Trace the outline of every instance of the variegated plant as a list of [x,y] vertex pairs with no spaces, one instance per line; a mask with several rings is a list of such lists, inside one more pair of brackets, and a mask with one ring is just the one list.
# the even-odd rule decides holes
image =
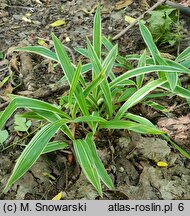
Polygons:
[[[139,62],[137,68],[131,69],[121,75],[117,76],[113,73],[112,69],[115,63],[120,61],[117,45],[114,46],[106,37],[102,37],[101,26],[100,7],[98,7],[94,19],[93,44],[87,38],[87,49],[77,48],[76,50],[88,59],[90,63],[82,65],[79,61],[78,66],[72,63],[59,39],[53,33],[52,36],[55,52],[43,47],[37,46],[18,48],[17,51],[24,51],[33,52],[60,64],[63,71],[63,77],[59,82],[68,82],[70,88],[67,96],[67,107],[69,111],[66,114],[60,107],[35,99],[12,95],[10,104],[6,108],[0,115],[0,130],[16,109],[23,108],[30,112],[23,114],[25,117],[37,119],[46,123],[35,135],[27,145],[18,159],[6,186],[4,192],[8,191],[12,184],[25,174],[42,154],[64,148],[68,146],[66,142],[51,142],[51,138],[55,135],[58,130],[62,131],[72,142],[75,151],[76,157],[85,175],[102,197],[102,193],[101,180],[108,188],[113,189],[113,184],[102,163],[97,153],[94,140],[94,136],[99,129],[125,129],[145,134],[161,134],[183,154],[190,159],[189,154],[175,144],[161,131],[148,120],[142,117],[129,112],[130,108],[146,99],[149,94],[154,90],[159,88],[171,93],[184,97],[189,101],[190,95],[190,91],[182,87],[178,81],[182,73],[190,74],[190,60],[190,48],[187,49],[177,57],[175,61],[162,58],[156,46],[148,29],[141,23],[139,23],[141,33],[151,55],[148,58],[145,52],[142,56],[135,55],[130,57],[135,59]],[[88,124],[89,130],[86,136],[82,139],[77,139],[74,132],[69,126],[82,123]],[[152,72],[157,73],[157,79],[148,82],[144,82],[144,75]],[[91,81],[86,82],[84,78],[84,73],[91,71],[92,75]],[[104,60],[101,49],[103,43],[108,52]],[[132,79],[136,77],[136,82]]]

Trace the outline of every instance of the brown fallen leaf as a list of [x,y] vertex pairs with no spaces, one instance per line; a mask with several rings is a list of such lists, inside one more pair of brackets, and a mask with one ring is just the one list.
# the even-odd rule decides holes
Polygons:
[[190,7],[190,1],[188,0],[181,0],[179,3],[186,7]]
[[148,0],[140,0],[140,8],[144,10],[146,10],[150,7],[147,1]]
[[177,118],[162,118],[159,120],[158,120],[157,124],[159,128],[160,129],[166,132],[168,136],[178,144],[185,150],[189,152],[190,152],[190,114],[188,114],[188,115]]
[[113,67],[112,71],[115,73],[121,73],[125,71],[125,69],[123,68],[117,67]]
[[9,13],[4,11],[5,10],[0,10],[0,18],[1,18],[5,17],[9,15]]
[[10,100],[9,99],[8,94],[11,94],[12,93],[14,88],[12,86],[10,82],[6,85],[6,86],[1,92],[1,97],[4,96],[3,100],[4,99],[6,101]]
[[133,0],[122,0],[118,2],[115,4],[115,9],[118,10],[119,10],[128,6],[133,3]]
[[14,53],[11,58],[10,62],[10,66],[16,70],[18,73],[19,71],[19,67],[18,69],[19,62],[18,64],[17,54]]

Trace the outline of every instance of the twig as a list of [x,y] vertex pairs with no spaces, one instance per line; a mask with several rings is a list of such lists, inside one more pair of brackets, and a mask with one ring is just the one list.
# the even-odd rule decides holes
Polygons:
[[62,93],[68,90],[69,89],[69,85],[65,82],[56,82],[56,83],[45,86],[38,89],[34,91],[24,91],[18,92],[19,95],[35,98],[39,98],[46,97],[53,94],[53,93],[61,91]]
[[13,5],[9,5],[6,7],[13,8],[17,8],[29,10],[32,12],[34,12],[34,8],[32,7],[18,6]]
[[190,8],[188,7],[186,7],[181,4],[173,2],[167,0],[166,3],[168,5],[177,9],[182,13],[186,15],[190,16]]
[[[5,28],[1,27],[2,29],[0,31],[0,37],[1,37],[3,32],[8,32],[6,31],[14,30],[22,27],[20,26],[12,26],[8,28]],[[22,28],[32,27],[36,27],[36,25],[30,23],[30,25],[23,25]],[[3,36],[4,38],[4,35]]]
[[5,107],[9,104],[9,102],[5,102],[1,104],[0,105],[0,109],[1,109]]
[[143,18],[146,13],[150,12],[160,5],[164,3],[165,3],[166,0],[161,0],[159,1],[150,8],[140,16],[133,22],[119,33],[111,39],[114,40],[116,40],[123,35],[132,27],[139,21]]

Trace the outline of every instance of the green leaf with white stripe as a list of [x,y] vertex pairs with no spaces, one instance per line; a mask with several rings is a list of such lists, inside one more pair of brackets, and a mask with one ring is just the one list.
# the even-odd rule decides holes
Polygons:
[[[110,72],[111,74],[111,70],[114,64],[115,59],[117,54],[117,46],[115,46],[111,49],[106,58],[103,62],[101,66],[101,64],[95,51],[89,41],[88,42],[87,46],[88,44],[89,55],[94,71],[96,71],[96,77],[101,73],[104,67],[106,68],[105,73],[108,77]],[[104,80],[100,83],[100,87],[102,91],[102,94],[106,102],[106,106],[110,117],[112,116],[113,112],[112,98],[111,93],[110,86],[108,83],[106,76],[105,76]]]
[[158,103],[153,101],[147,101],[143,102],[143,104],[149,106],[154,109],[165,113],[165,112],[169,112],[169,110],[165,107]]
[[61,126],[61,125],[65,123],[66,122],[62,120],[51,124],[49,124],[45,126],[39,131],[36,134],[25,148],[18,159],[11,175],[3,191],[3,192],[7,192],[11,185],[27,172],[31,167],[37,160],[44,150],[49,141],[55,134]]
[[117,120],[121,119],[128,109],[140,102],[146,95],[150,92],[163,84],[168,81],[164,78],[160,78],[160,79],[152,81],[147,84],[133,94],[121,107],[118,111],[115,117]]
[[99,116],[95,116],[91,115],[92,116],[82,116],[77,118],[71,121],[76,123],[83,122],[103,122],[107,121],[103,118]]
[[175,143],[166,135],[162,135],[165,140],[166,140],[176,149],[184,156],[189,159],[190,159],[190,154]]
[[185,60],[190,58],[190,47],[187,47],[184,51],[177,56],[176,61],[179,62],[185,61]]
[[[73,141],[74,151],[75,149],[76,156],[80,165],[82,169],[82,170],[87,178],[96,189],[101,197],[102,197],[102,190],[99,176],[97,172],[97,170],[95,166],[91,152],[90,150],[89,152],[89,147],[87,143],[83,140],[78,139]],[[90,151],[90,155],[89,153]]]
[[111,120],[104,123],[100,123],[100,124],[99,128],[116,129],[125,129],[139,133],[146,134],[163,134],[164,132],[154,127],[152,127],[148,125],[141,124],[134,122],[125,120],[121,120],[113,119],[115,120]]
[[[167,63],[160,55],[160,53],[155,44],[153,40],[153,38],[150,32],[146,26],[140,22],[139,21],[139,25],[142,36],[151,54],[154,61],[154,64],[165,65],[167,65]],[[177,84],[178,80],[178,76],[176,72],[171,73],[167,73],[166,71],[165,76],[166,76],[169,83],[170,87],[172,91],[174,90]]]
[[[147,119],[143,117],[129,113],[128,112],[125,116],[125,117],[137,122],[141,124],[149,126],[153,128],[155,128],[157,127],[153,124]],[[186,152],[186,151],[181,148],[175,143],[166,135],[165,134],[161,134],[163,138],[173,145],[181,154],[190,159],[190,154]]]
[[69,84],[71,85],[73,76],[74,76],[74,69],[70,60],[60,40],[52,33],[52,37],[54,45],[54,46],[58,60],[58,62],[59,62],[66,77]]
[[[190,90],[189,90],[177,85],[173,93],[181,97],[188,99],[190,99]],[[163,88],[167,90],[170,91],[170,89],[168,83],[166,83],[162,85],[162,89]]]
[[[66,119],[61,118],[60,116],[55,113],[48,111],[40,110],[36,109],[32,109],[32,111],[33,111],[37,114],[42,117],[46,120],[52,123],[55,123],[57,121],[62,120],[60,119],[67,121],[65,122],[70,122],[71,120],[70,121]],[[71,131],[67,125],[68,124],[63,124],[60,129],[63,133],[67,135],[69,139],[73,140],[74,139],[73,135]]]
[[20,96],[14,96],[13,100],[12,100],[3,112],[0,121],[0,129],[2,128],[5,123],[10,117],[17,108],[23,108],[30,109],[30,110],[34,109],[42,111],[49,111],[57,114],[63,117],[63,118],[70,119],[70,117],[58,108],[57,107],[50,104],[46,102],[45,102],[35,99],[28,98]]
[[126,119],[129,119],[139,123],[143,125],[146,125],[147,126],[156,128],[156,126],[151,122],[147,119],[141,116],[130,113],[127,113],[125,116]]
[[79,47],[75,48],[75,50],[80,54],[87,58],[89,58],[88,51],[89,50]]
[[54,142],[49,142],[45,147],[42,153],[43,154],[49,153],[55,151],[64,149],[69,146],[68,145],[66,142],[60,141],[52,141]]
[[[54,44],[55,49],[57,56],[57,57],[62,68],[67,78],[68,82],[70,86],[71,89],[72,87],[72,82],[74,74],[74,68],[73,68],[70,60],[60,40],[53,34],[52,33],[52,37]],[[84,95],[82,89],[78,83],[75,88],[74,94],[79,106],[81,110],[84,115],[89,115],[89,113]]]
[[40,46],[29,46],[21,48],[17,48],[13,51],[23,51],[33,53],[40,55],[44,57],[52,60],[58,62],[58,60],[56,54],[47,48]]
[[106,49],[109,51],[113,48],[113,44],[111,43],[109,39],[107,39],[104,35],[102,38],[102,42]]
[[118,52],[118,47],[116,44],[109,52],[106,57],[102,63],[102,67],[106,67],[104,66],[109,65],[105,73],[107,77],[108,75],[111,79],[112,80],[116,78],[115,74],[112,71],[113,65],[114,67],[115,60],[117,56]]
[[76,87],[79,83],[79,78],[81,74],[81,63],[79,63],[77,68],[74,74],[74,77],[73,77],[69,93],[68,100],[71,107],[72,102],[72,98],[74,93],[76,89]]
[[[138,67],[145,67],[146,65],[146,49],[141,56],[138,62],[137,68]],[[141,88],[143,83],[144,77],[144,75],[142,74],[137,76],[136,77],[136,81],[138,89],[139,88]]]
[[[86,139],[85,138],[87,145],[88,143],[89,149],[88,147],[88,151],[91,151],[91,154],[93,158],[95,166],[97,170],[97,172],[99,176],[103,182],[109,189],[113,189],[113,185],[112,181],[110,177],[106,171],[102,162],[99,157],[97,153],[96,147],[94,142],[93,139],[92,133],[88,133],[90,134],[87,134]],[[90,155],[90,152],[89,153]]]
[[100,5],[98,5],[94,19],[93,34],[93,46],[96,53],[99,59],[101,59],[101,20],[100,9]]
[[167,65],[150,65],[152,66],[141,67],[130,70],[114,79],[110,84],[111,89],[112,88],[115,87],[119,84],[130,78],[135,77],[138,75],[150,73],[150,72],[161,71],[169,73],[177,72],[178,73],[183,73],[190,74],[190,70],[186,68],[186,70],[182,70],[181,68]]
[[90,61],[91,61],[92,66],[93,70],[93,74],[92,79],[94,79],[97,75],[98,77],[98,75],[102,69],[102,67],[100,59],[98,57],[98,55],[97,55],[95,50],[90,41],[87,38],[87,47]]

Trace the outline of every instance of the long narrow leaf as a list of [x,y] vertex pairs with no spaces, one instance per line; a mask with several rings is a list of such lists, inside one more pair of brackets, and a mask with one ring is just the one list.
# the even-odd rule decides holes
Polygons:
[[[91,63],[87,63],[87,64],[82,65],[81,73],[83,74],[87,73],[87,72],[92,70],[92,64]],[[66,76],[65,75],[57,82],[62,82],[67,80]]]
[[65,123],[66,122],[62,120],[51,124],[49,124],[43,127],[32,139],[28,145],[27,145],[22,153],[18,159],[14,168],[12,174],[7,183],[5,187],[4,192],[8,192],[7,191],[13,183],[26,173],[26,171],[30,169],[31,167],[37,160],[42,153],[49,141],[55,134],[61,126],[61,125]]
[[[65,122],[69,122],[68,119],[64,119],[60,117],[60,116],[55,113],[48,111],[40,110],[36,109],[32,109],[32,111],[36,113],[38,115],[42,117],[46,120],[52,123],[55,123],[57,121],[62,120],[60,119],[67,121]],[[69,139],[73,140],[74,138],[74,137],[71,131],[67,125],[65,124],[63,124],[60,129],[63,133],[67,135]]]
[[84,173],[87,178],[96,189],[100,195],[101,197],[102,195],[102,190],[100,182],[100,178],[99,177],[95,166],[91,159],[89,157],[88,151],[86,151],[87,145],[87,144],[85,141],[81,140],[74,140],[73,143],[74,149],[79,163]]
[[130,113],[127,113],[125,116],[125,118],[132,120],[141,124],[144,125],[151,127],[153,127],[154,129],[155,125],[147,119],[141,116]]
[[102,38],[102,42],[106,49],[109,51],[113,48],[113,44],[104,36]]
[[140,101],[150,92],[163,84],[168,81],[164,78],[163,78],[150,82],[134,93],[121,107],[118,111],[115,117],[115,119],[120,119],[124,115],[127,110],[136,104]]
[[162,61],[162,65],[164,62],[160,56],[160,53],[153,40],[153,38],[150,32],[147,27],[143,24],[141,23],[143,22],[139,22],[140,31],[143,38],[151,54],[155,64],[159,63],[160,65]]
[[92,133],[89,133],[86,137],[86,143],[88,144],[89,150],[89,152],[90,150],[94,161],[94,163],[95,165],[99,176],[103,182],[108,188],[113,189],[113,185],[112,181],[110,177],[107,173],[102,162],[99,157],[97,153],[95,144],[93,140]]
[[[177,85],[173,93],[174,93],[179,96],[187,99],[190,99],[190,90],[189,90]],[[162,88],[166,89],[166,90],[170,91],[169,85],[166,83],[164,84],[163,84]]]
[[190,58],[190,47],[188,47],[181,53],[180,53],[176,59],[177,62],[181,62],[184,61],[188,58]]
[[10,103],[3,112],[3,113],[0,119],[0,128],[2,128],[5,123],[10,117],[17,108],[23,108],[32,109],[48,111],[56,113],[61,116],[68,119],[70,118],[69,116],[56,107],[48,103],[35,99],[28,98],[19,96],[16,96]]
[[93,46],[96,53],[99,59],[101,58],[101,20],[100,9],[100,5],[98,5],[94,19],[93,34]]
[[68,98],[69,104],[72,104],[72,98],[75,91],[76,87],[78,84],[79,79],[81,72],[81,63],[79,63],[77,68],[74,74],[71,85]]
[[189,159],[190,159],[190,153],[189,153],[183,149],[170,139],[167,135],[163,134],[162,136],[163,136],[165,140],[166,140],[176,149],[184,156]]
[[152,66],[141,67],[130,70],[123,74],[119,76],[110,83],[111,88],[112,88],[123,82],[123,81],[136,76],[138,75],[145,74],[156,71],[161,71],[169,73],[177,72],[178,73],[183,73],[190,74],[190,70],[186,68],[186,70],[182,70],[179,68],[171,66],[165,65],[150,65]]
[[74,91],[77,91],[77,96],[75,92],[75,97],[81,110],[84,116],[85,115],[89,115],[89,113],[86,99],[83,92],[82,93],[82,89],[78,88]]
[[[95,51],[89,41],[88,42],[88,47],[90,59],[93,67],[94,71],[96,71],[96,77],[102,72],[102,68],[105,67],[106,67],[105,75],[107,72],[107,75],[113,66],[114,61],[117,54],[117,47],[115,46],[109,53],[107,57],[103,63],[102,66]],[[104,99],[105,99],[107,108],[108,110],[109,116],[111,117],[113,113],[113,109],[111,93],[110,87],[107,80],[106,75],[105,78],[100,84],[100,87],[102,91]]]
[[178,68],[180,71],[190,71],[188,68],[181,63],[179,63],[175,61],[169,59],[165,59],[165,60],[167,63],[167,65]]
[[[52,33],[52,37],[54,44],[55,49],[57,56],[57,57],[66,76],[69,83],[70,87],[72,86],[72,82],[74,74],[74,68],[73,68],[70,60],[62,44],[58,38],[53,34]],[[89,113],[86,102],[82,89],[79,85],[76,85],[75,91],[74,94],[79,106],[81,110],[84,115],[89,115]]]
[[92,116],[85,116],[79,117],[73,120],[72,122],[92,122],[90,121],[94,122],[92,121],[97,122],[105,122],[107,121],[103,118],[98,116],[94,116],[90,115]]
[[[138,66],[136,67],[142,67],[146,66],[146,49],[141,56],[138,62]],[[140,88],[142,87],[143,79],[144,79],[144,75],[142,74],[138,76],[136,76],[136,79],[137,87]]]
[[98,75],[102,69],[102,67],[100,59],[98,57],[98,55],[97,55],[95,50],[89,40],[87,38],[87,45],[89,57],[92,65],[93,70],[93,74],[92,79],[94,79],[97,75],[98,77]]
[[91,70],[92,70],[92,64],[91,63],[87,63],[87,64],[82,65],[81,72],[83,74]]
[[[116,60],[119,64],[120,65],[125,68],[125,64],[129,62],[128,61],[127,56],[123,57],[124,56],[117,55]],[[103,36],[102,38],[102,42],[104,46],[105,46],[108,51],[110,51],[114,46],[107,38]],[[112,79],[112,75],[115,75],[112,73],[111,72],[110,77],[112,81],[114,77]]]
[[[163,65],[167,65],[167,63],[160,55],[160,53],[155,44],[153,40],[153,38],[150,32],[146,26],[140,22],[139,21],[139,25],[142,36],[151,54],[155,64]],[[174,90],[176,86],[178,81],[178,77],[176,73],[174,72],[172,73],[165,73],[165,77],[166,76],[169,83],[170,87],[172,91]]]
[[181,62],[181,66],[182,65],[187,68],[190,68],[190,57],[185,60],[186,61]]
[[21,117],[31,119],[40,120],[44,120],[44,118],[39,115],[35,112],[34,111],[30,111],[28,112],[27,112],[20,114]]
[[[113,49],[110,49],[107,55],[102,64],[104,67],[107,63],[108,64],[111,60],[113,64],[115,60],[118,53],[118,46],[116,43],[116,45],[111,48]],[[113,66],[111,63],[110,68],[108,68],[108,72]]]
[[114,65],[116,57],[118,53],[118,47],[116,44],[109,52],[105,59],[104,60],[102,64],[102,67],[105,67],[105,65],[109,65],[109,66],[106,71],[105,74],[111,78],[111,80],[115,79],[116,76],[115,75],[112,71],[112,69]]
[[111,120],[104,123],[100,123],[99,129],[100,128],[117,129],[125,129],[140,133],[147,134],[163,134],[164,132],[154,127],[148,126],[149,125],[140,124],[135,122],[122,120],[113,119],[115,120]]
[[54,142],[50,142],[47,144],[42,152],[42,154],[44,154],[49,153],[54,151],[63,149],[69,146],[68,145],[66,142],[60,141],[52,141]]
[[103,74],[104,71],[101,73],[94,79],[93,80],[85,89],[84,92],[85,97],[87,97],[92,90],[93,92],[95,88],[96,90],[96,87],[100,85],[100,84],[104,79],[104,72]]
[[120,90],[118,93],[122,94],[121,95],[117,100],[118,103],[125,101],[138,90],[137,89],[136,87],[131,87],[133,88],[128,88],[123,92]]
[[111,117],[113,113],[113,109],[112,98],[109,84],[108,83],[106,77],[102,82],[100,86],[102,90],[105,100],[108,110],[109,116]]
[[[141,124],[146,125],[153,128],[155,128],[157,127],[153,124],[147,119],[140,116],[129,113],[125,115],[125,117],[137,122],[139,122]],[[171,140],[167,135],[163,134],[161,134],[164,139],[166,140],[176,149],[183,155],[189,159],[190,159],[190,154],[184,150]]]
[[[40,120],[46,120],[53,123],[59,120],[64,119],[60,117],[60,116],[53,112],[42,110],[36,109],[32,109],[32,111],[23,113],[24,114],[20,114],[22,117],[31,119]],[[61,129],[63,133],[67,135],[69,139],[73,140],[74,139],[73,135],[71,131],[67,126],[66,124],[64,125],[62,125],[60,129]],[[67,119],[64,120],[68,121]]]
[[154,109],[165,113],[165,112],[169,112],[169,110],[165,107],[158,103],[153,101],[147,101],[143,102],[143,104],[148,106]]
[[92,82],[88,85],[84,91],[84,93],[85,97],[89,95],[90,91],[94,90],[105,78],[105,73],[107,72],[108,68],[110,65],[112,61],[111,59],[109,63],[108,61],[108,64],[104,66],[102,70],[96,78],[92,80]]
[[57,55],[58,61],[60,64],[67,78],[67,80],[71,86],[73,75],[74,77],[74,69],[70,60],[60,40],[52,33],[52,37],[54,44],[55,50]]
[[44,57],[52,60],[58,62],[58,60],[56,54],[47,48],[40,46],[29,46],[21,48],[16,48],[15,51],[22,51],[34,53],[40,55]]
[[80,54],[86,57],[87,58],[89,58],[88,54],[88,50],[80,47],[75,48],[75,50]]

